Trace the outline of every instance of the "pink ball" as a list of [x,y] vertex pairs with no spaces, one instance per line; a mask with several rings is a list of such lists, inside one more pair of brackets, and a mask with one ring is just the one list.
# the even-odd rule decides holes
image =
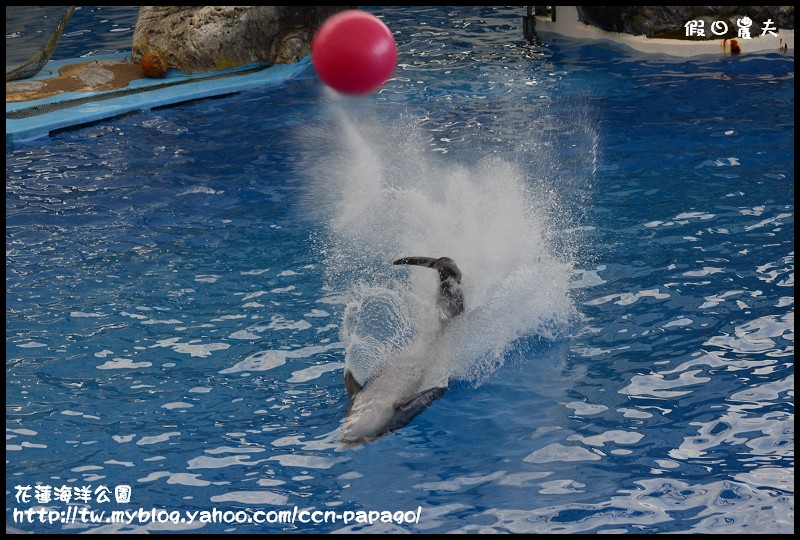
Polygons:
[[391,75],[397,65],[397,45],[389,28],[378,18],[368,13],[356,10],[348,10],[337,13],[326,20],[318,30],[312,41],[312,65],[323,82],[337,91],[348,94],[368,94],[382,86]]

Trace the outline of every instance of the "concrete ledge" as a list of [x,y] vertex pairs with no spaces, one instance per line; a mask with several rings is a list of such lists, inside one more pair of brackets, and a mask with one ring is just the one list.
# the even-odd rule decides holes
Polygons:
[[[174,69],[168,71],[166,77],[159,79],[138,78],[129,82],[126,87],[100,91],[66,91],[40,99],[6,103],[6,143],[34,140],[61,129],[77,127],[128,113],[240,92],[249,89],[263,90],[279,85],[310,67],[310,56],[306,56],[301,61],[294,64],[258,64],[203,74],[187,74]],[[53,73],[73,62],[86,63],[84,58],[49,63],[41,73]],[[122,61],[130,57],[127,53],[97,57],[97,60]],[[26,113],[28,109],[35,109],[35,114],[18,118]]]

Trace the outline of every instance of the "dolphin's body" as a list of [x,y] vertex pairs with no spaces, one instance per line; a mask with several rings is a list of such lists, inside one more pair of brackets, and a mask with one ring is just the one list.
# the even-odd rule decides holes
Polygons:
[[[362,386],[347,368],[344,379],[350,402],[342,428],[341,443],[350,445],[370,442],[405,425],[434,401],[443,395],[449,383],[446,366],[442,366],[443,356],[439,350],[441,329],[433,339],[416,341],[397,355],[385,370]],[[461,272],[452,260],[446,257],[437,259],[426,257],[408,257],[399,259],[393,263],[424,266],[437,270],[439,274],[439,293],[437,301],[443,329],[449,320],[464,311],[464,300],[460,285]]]

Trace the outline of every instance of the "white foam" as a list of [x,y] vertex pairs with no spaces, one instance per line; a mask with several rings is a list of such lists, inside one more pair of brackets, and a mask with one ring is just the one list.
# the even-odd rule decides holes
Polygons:
[[215,195],[225,193],[221,190],[215,190],[211,188],[204,186],[195,186],[197,187],[190,188],[178,194],[178,196],[183,196],[193,194],[202,194]]
[[332,349],[342,347],[341,343],[335,343],[322,346],[314,346],[306,347],[294,350],[267,350],[259,352],[249,356],[242,361],[229,368],[220,371],[221,374],[227,374],[256,371],[266,371],[283,365],[287,359],[293,359],[308,358],[319,353],[326,352]]
[[212,449],[208,449],[204,452],[214,455],[212,454],[232,453],[236,454],[241,453],[258,453],[266,450],[262,448],[246,447],[235,447],[223,446]]
[[232,333],[229,337],[232,339],[251,340],[259,339],[261,337],[254,333],[247,330],[241,330]]
[[149,362],[134,362],[133,360],[126,358],[115,358],[96,367],[99,369],[105,370],[114,369],[131,369],[151,367],[153,363]]
[[679,317],[678,319],[674,320],[662,325],[662,328],[679,327],[692,325],[693,320],[686,317]]
[[531,453],[522,460],[526,462],[533,463],[563,462],[600,460],[601,457],[585,448],[578,446],[566,446],[559,443],[553,443]]
[[601,405],[590,404],[582,402],[571,402],[565,404],[565,406],[575,411],[575,414],[583,416],[598,414],[608,409],[608,407]]
[[16,345],[21,348],[37,348],[44,347],[48,346],[44,343],[37,342],[33,341],[31,341],[21,344]]
[[168,441],[170,438],[180,436],[181,432],[167,432],[162,434],[153,436],[142,437],[136,444],[139,445],[147,445],[159,443]]
[[233,455],[218,458],[206,456],[199,456],[188,461],[188,469],[209,469],[222,468],[234,465],[254,465],[263,461],[247,461],[251,457],[248,455]]
[[586,437],[575,434],[567,438],[567,440],[577,440],[585,444],[592,446],[605,446],[606,442],[612,442],[621,445],[634,444],[641,440],[644,436],[643,434],[620,430],[611,430],[598,435]]
[[287,381],[291,383],[306,382],[318,378],[327,372],[339,370],[344,368],[344,363],[340,362],[333,362],[306,368],[293,372],[291,377]]
[[274,293],[281,293],[288,292],[292,291],[296,289],[296,287],[292,285],[289,286],[280,288],[277,288],[273,289],[269,292]]
[[[545,187],[541,178],[532,176],[540,165],[520,167],[490,156],[472,165],[432,154],[424,142],[425,136],[410,122],[404,126],[381,126],[369,115],[371,125],[357,124],[346,111],[335,110],[342,133],[320,137],[316,159],[304,168],[310,178],[309,209],[324,220],[324,247],[327,287],[343,298],[346,307],[341,329],[348,367],[362,374],[409,343],[420,332],[439,327],[435,303],[438,285],[436,273],[426,269],[392,266],[392,261],[404,256],[451,257],[462,271],[466,309],[463,315],[448,326],[452,335],[445,353],[451,358],[452,377],[476,381],[495,369],[518,338],[537,334],[550,337],[560,328],[565,329],[576,312],[570,297],[571,257],[554,249],[555,240],[567,246],[566,224],[558,217],[565,214],[552,190]],[[536,160],[551,162],[544,149]]]
[[157,341],[155,345],[150,346],[150,348],[159,347],[171,347],[175,352],[183,354],[188,354],[193,357],[205,357],[209,356],[215,351],[228,349],[230,345],[223,343],[199,343],[200,340],[192,340],[187,343],[181,343],[179,338],[170,338]]
[[172,410],[173,409],[183,409],[192,408],[194,405],[184,402],[175,402],[171,403],[168,403],[161,406],[161,408]]
[[285,506],[289,500],[287,496],[270,491],[262,490],[256,491],[238,491],[220,495],[213,496],[209,499],[213,502],[240,503],[248,505],[266,505]]
[[273,315],[270,323],[266,327],[267,329],[274,330],[303,330],[311,328],[311,324],[303,320],[295,321],[285,319],[283,316],[277,315]]
[[347,458],[333,458],[311,455],[286,454],[274,456],[267,459],[278,461],[282,467],[297,467],[313,469],[328,469],[341,462],[347,461]]
[[269,271],[269,267],[265,269],[259,269],[247,271],[241,271],[240,274],[243,275],[260,275]]

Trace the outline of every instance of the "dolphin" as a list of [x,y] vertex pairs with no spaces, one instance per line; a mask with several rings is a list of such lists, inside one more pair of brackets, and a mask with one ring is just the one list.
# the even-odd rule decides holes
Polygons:
[[372,441],[406,425],[434,401],[443,395],[449,384],[446,366],[442,366],[442,354],[437,355],[438,339],[449,321],[464,311],[464,300],[461,285],[462,275],[454,261],[447,257],[436,258],[426,257],[405,257],[394,261],[394,265],[415,265],[436,269],[439,275],[439,289],[437,301],[441,326],[432,340],[417,340],[398,353],[389,366],[376,376],[362,385],[349,369],[345,369],[344,382],[350,401],[342,427],[341,444],[346,445],[356,445]]

